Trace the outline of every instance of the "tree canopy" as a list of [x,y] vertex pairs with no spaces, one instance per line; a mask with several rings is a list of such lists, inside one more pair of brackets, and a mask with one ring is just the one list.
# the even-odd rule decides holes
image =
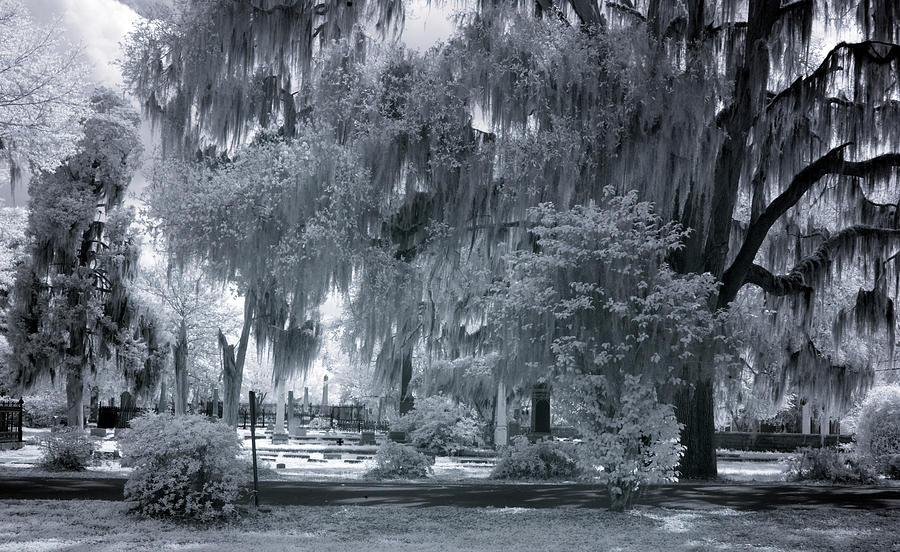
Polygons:
[[79,121],[89,113],[88,99],[87,68],[81,59],[79,49],[71,47],[61,36],[58,25],[43,27],[33,22],[21,0],[1,0],[0,5],[0,158],[9,164],[11,192],[14,198],[16,185],[23,180],[23,171],[52,170],[65,157],[75,152],[76,143],[80,136]]
[[[710,312],[742,305],[750,312],[773,311],[753,320],[779,337],[775,355],[764,355],[772,343],[745,336],[744,362],[778,367],[781,394],[789,382],[836,399],[870,383],[872,366],[840,363],[842,336],[851,328],[866,336],[885,335],[889,351],[893,351],[893,297],[899,284],[897,257],[898,98],[899,26],[890,0],[816,2],[775,0],[602,2],[575,0],[565,4],[480,3],[449,42],[422,54],[370,45],[362,56],[359,40],[343,40],[317,49],[287,41],[265,6],[250,2],[228,3],[228,19],[207,19],[220,34],[210,40],[178,30],[159,39],[157,26],[134,34],[127,67],[129,83],[183,144],[215,143],[232,151],[238,167],[263,147],[241,148],[250,129],[275,123],[278,147],[295,152],[298,176],[326,162],[303,148],[335,147],[353,175],[353,196],[372,208],[348,208],[341,257],[326,246],[294,257],[272,248],[264,256],[279,267],[271,272],[290,313],[302,313],[333,286],[352,293],[360,353],[378,356],[380,370],[396,374],[419,342],[436,357],[451,359],[494,352],[487,338],[485,299],[511,251],[534,249],[536,237],[527,210],[550,200],[562,211],[600,201],[608,187],[653,203],[660,217],[680,222],[689,233],[668,259],[678,274],[709,275],[721,284],[706,303]],[[688,475],[713,476],[714,346],[697,345],[698,362],[681,364],[679,378],[689,383],[674,401],[687,451],[681,470]],[[209,46],[208,55],[243,53],[241,60],[202,68],[203,79],[182,71],[182,53]],[[347,172],[318,173],[314,185],[294,184],[301,194],[348,189]],[[275,200],[286,221],[316,220],[309,199],[298,204]],[[860,284],[852,304],[837,306],[823,289],[840,281]],[[268,178],[253,185],[260,195],[233,207],[248,210],[282,195],[265,187],[281,180]],[[821,320],[833,314],[833,348],[822,347]],[[291,234],[279,228],[279,240],[253,241],[237,249],[255,253]],[[262,23],[265,39],[231,31]],[[279,74],[273,90],[249,76]],[[240,215],[232,221],[240,236],[252,235],[239,226],[254,219]],[[208,248],[201,253],[216,260],[234,257]],[[303,8],[298,4],[281,15],[298,15]],[[196,93],[215,89],[216,99]]]

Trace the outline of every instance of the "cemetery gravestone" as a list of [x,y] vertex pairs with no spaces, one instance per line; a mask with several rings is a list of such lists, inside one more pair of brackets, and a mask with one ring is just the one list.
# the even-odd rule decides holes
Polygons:
[[538,384],[533,386],[532,393],[532,407],[531,411],[532,433],[539,435],[549,435],[551,431],[550,406],[550,402],[549,389],[546,384]]

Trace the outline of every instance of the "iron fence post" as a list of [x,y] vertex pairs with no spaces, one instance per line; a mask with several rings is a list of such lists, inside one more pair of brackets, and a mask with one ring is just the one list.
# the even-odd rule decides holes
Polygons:
[[23,421],[24,399],[20,395],[18,415],[18,430],[17,434],[18,442],[23,442]]

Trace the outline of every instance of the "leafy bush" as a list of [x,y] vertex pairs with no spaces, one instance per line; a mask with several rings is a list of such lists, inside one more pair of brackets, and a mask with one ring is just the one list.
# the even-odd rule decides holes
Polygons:
[[[623,510],[629,508],[635,495],[645,485],[677,481],[677,467],[684,449],[680,442],[680,428],[672,406],[658,402],[654,387],[642,381],[640,376],[624,374],[624,384],[613,399],[605,388],[603,395],[595,394],[596,402],[585,401],[582,415],[575,418],[576,428],[582,433],[583,441],[579,449],[579,461],[585,473],[607,487],[611,510]],[[588,389],[597,389],[595,382],[587,378],[577,378]],[[606,410],[607,402],[617,402],[615,409]]]
[[54,423],[54,416],[58,419],[64,419],[67,412],[67,407],[65,393],[52,390],[26,396],[25,395],[23,409],[23,423],[26,427],[39,428],[51,427]]
[[439,455],[454,454],[465,446],[471,446],[480,442],[480,432],[477,421],[463,408],[453,404],[450,400],[438,395],[419,400],[412,411],[399,419],[391,428],[395,431],[404,431],[412,443],[417,447]]
[[227,425],[199,415],[178,416],[149,414],[131,420],[131,428],[123,434],[120,443],[123,454],[123,466],[132,466],[133,470],[125,486],[125,498],[132,502],[133,510],[143,515],[205,521],[235,513],[235,504],[244,499],[250,471],[247,462],[239,458],[242,453],[242,443],[235,431]]
[[308,427],[312,429],[321,429],[326,430],[331,428],[331,419],[319,416],[314,418],[309,421]]
[[900,454],[900,385],[876,387],[871,390],[862,404],[856,417],[856,435],[857,451],[861,456],[870,460],[878,470],[886,474],[891,470],[892,463],[896,466],[895,458]]
[[577,452],[574,444],[543,440],[534,444],[530,443],[526,437],[520,435],[512,438],[510,446],[503,448],[495,466],[491,473],[491,477],[497,479],[571,480],[581,477],[581,471],[577,461]]
[[95,446],[94,441],[82,430],[78,428],[61,428],[53,431],[42,443],[43,453],[39,466],[43,469],[49,471],[83,471],[91,464]]
[[882,473],[888,477],[892,479],[900,479],[900,454],[892,456],[885,461],[882,466]]
[[864,461],[860,460],[857,456],[830,448],[805,448],[797,449],[796,457],[790,462],[788,469],[790,479],[797,481],[825,481],[833,483],[867,484],[875,481],[875,471]]
[[412,447],[387,440],[379,448],[375,457],[376,466],[365,475],[369,477],[379,479],[404,478],[425,478],[432,472],[432,465],[435,460]]

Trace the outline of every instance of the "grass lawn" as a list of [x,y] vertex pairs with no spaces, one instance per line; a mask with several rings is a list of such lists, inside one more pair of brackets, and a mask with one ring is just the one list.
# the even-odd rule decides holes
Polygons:
[[899,512],[822,509],[782,509],[763,512],[691,511],[643,508],[621,515],[600,510],[468,509],[449,507],[425,508],[349,507],[282,507],[225,525],[199,528],[152,520],[138,519],[126,514],[124,503],[93,501],[7,501],[0,503],[0,552],[185,550],[215,552],[313,550],[317,552],[357,550],[371,552],[467,550],[482,551],[535,550],[587,551],[640,550],[674,552],[692,550],[818,551],[835,550],[900,551]]

